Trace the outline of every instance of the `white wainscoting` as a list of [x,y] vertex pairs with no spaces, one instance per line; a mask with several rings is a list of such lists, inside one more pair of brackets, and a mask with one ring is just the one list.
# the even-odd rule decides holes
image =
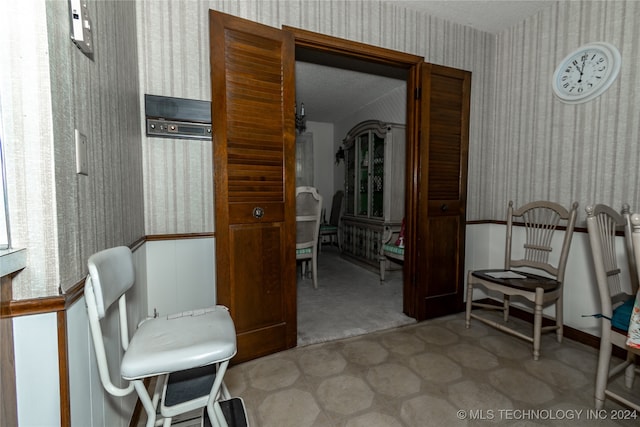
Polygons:
[[154,315],[154,308],[160,315],[207,307],[216,304],[215,269],[215,247],[213,238],[152,241],[146,243],[147,292],[148,298],[148,315]]
[[19,426],[34,426],[43,427],[60,425],[60,394],[58,370],[57,313],[47,313],[35,315],[17,317],[13,319],[17,405],[17,413]]

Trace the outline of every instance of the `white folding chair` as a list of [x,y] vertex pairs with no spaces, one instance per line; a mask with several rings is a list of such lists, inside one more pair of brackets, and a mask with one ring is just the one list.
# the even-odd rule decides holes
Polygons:
[[[115,396],[125,396],[135,389],[147,415],[147,427],[158,425],[170,426],[173,417],[202,408],[204,421],[216,427],[247,426],[244,404],[240,398],[231,398],[223,380],[229,362],[236,353],[236,337],[235,328],[227,308],[219,305],[214,307],[143,320],[129,341],[126,299],[125,293],[134,285],[135,275],[132,254],[128,247],[121,246],[104,250],[91,256],[88,261],[89,272],[84,290],[89,320],[101,381],[106,391]],[[101,321],[109,312],[111,307],[117,301],[118,307],[121,346],[124,353],[121,360],[120,377],[129,382],[124,388],[113,385],[108,367]],[[147,390],[143,380],[157,376],[156,386],[152,396]],[[160,417],[156,416],[159,408]]]

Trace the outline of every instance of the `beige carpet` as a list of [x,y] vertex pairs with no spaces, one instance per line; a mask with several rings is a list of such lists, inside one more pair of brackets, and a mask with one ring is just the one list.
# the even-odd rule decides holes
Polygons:
[[318,258],[318,288],[314,290],[311,278],[302,277],[298,269],[298,346],[306,345],[354,336],[414,323],[415,319],[410,318],[402,313],[402,270],[393,271],[386,275],[386,280],[381,283],[379,274],[341,258],[337,247],[324,246]]
[[[459,314],[372,334],[297,348],[234,366],[228,372],[225,380],[232,393],[244,399],[252,427],[409,427],[491,425],[526,426],[639,426],[640,413],[630,420],[632,413],[607,400],[604,412],[593,413],[593,395],[597,353],[595,349],[567,340],[558,345],[553,334],[543,336],[540,361],[532,361],[530,344],[473,321],[471,329],[465,329],[463,315]],[[640,397],[640,381],[636,381],[633,393]],[[611,420],[616,414],[628,419]],[[622,381],[615,381],[616,387],[623,388]],[[515,319],[525,328],[531,327]]]

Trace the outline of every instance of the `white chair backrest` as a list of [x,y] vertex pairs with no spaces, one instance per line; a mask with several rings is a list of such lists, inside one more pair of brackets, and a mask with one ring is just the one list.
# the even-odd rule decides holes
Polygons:
[[123,388],[119,387],[112,382],[107,361],[104,338],[100,321],[104,318],[109,308],[114,302],[118,301],[118,316],[120,327],[120,340],[122,349],[126,351],[129,342],[125,292],[131,288],[135,281],[135,272],[131,250],[127,247],[114,247],[97,253],[91,256],[88,261],[89,274],[85,282],[84,292],[90,329],[98,366],[101,382],[106,391],[115,396],[125,396],[134,391],[133,383],[129,383]]
[[322,196],[317,192],[316,188],[307,186],[296,187],[296,246],[298,249],[306,247],[313,247],[317,244],[318,238],[322,206]]
[[104,318],[107,309],[132,287],[135,281],[135,272],[131,250],[127,247],[121,246],[104,250],[91,256],[88,261],[88,267],[91,278],[96,305],[97,312],[100,319]]

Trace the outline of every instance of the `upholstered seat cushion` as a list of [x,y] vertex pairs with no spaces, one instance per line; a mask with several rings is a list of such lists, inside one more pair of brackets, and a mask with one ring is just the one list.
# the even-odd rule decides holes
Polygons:
[[383,251],[392,253],[400,255],[404,255],[404,247],[400,247],[392,244],[384,244],[383,249]]
[[320,231],[321,235],[323,233],[337,232],[338,228],[337,226],[328,224],[320,224]]
[[296,249],[296,255],[309,254],[313,253],[312,252],[312,248],[309,247],[307,248]]
[[631,316],[635,300],[635,297],[630,298],[621,305],[614,309],[611,321],[612,327],[624,331],[628,331]]
[[193,368],[227,360],[236,354],[236,337],[234,324],[226,307],[216,306],[210,308],[150,319],[142,323],[134,335],[123,357],[121,365],[121,374],[124,379],[130,380]]

